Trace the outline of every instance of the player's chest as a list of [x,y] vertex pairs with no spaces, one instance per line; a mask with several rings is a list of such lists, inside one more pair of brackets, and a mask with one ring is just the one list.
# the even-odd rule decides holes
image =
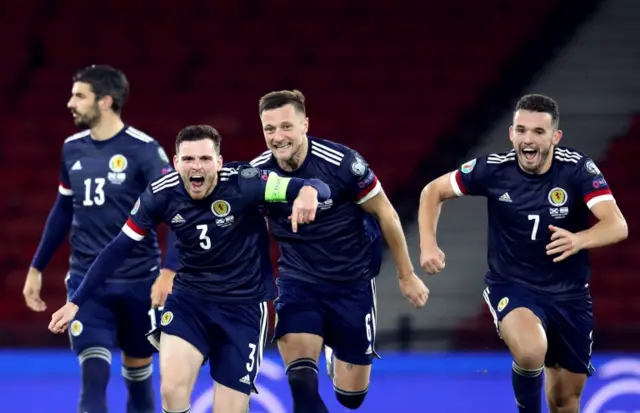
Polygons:
[[248,205],[245,199],[238,195],[221,198],[215,198],[195,203],[188,201],[177,203],[167,210],[164,219],[182,239],[194,241],[205,234],[209,236],[223,237],[229,232],[244,224],[246,215],[253,213],[257,215],[257,209]]
[[541,219],[554,221],[565,219],[581,200],[569,181],[561,180],[538,182],[517,182],[498,185],[490,190],[488,196],[494,210],[498,212],[502,219],[510,219],[521,221],[523,216],[537,216]]
[[134,180],[137,176],[139,167],[130,154],[119,152],[105,152],[87,155],[69,156],[65,164],[66,169],[74,192],[80,191],[87,186],[100,186],[105,190],[118,190],[123,184],[127,184]]

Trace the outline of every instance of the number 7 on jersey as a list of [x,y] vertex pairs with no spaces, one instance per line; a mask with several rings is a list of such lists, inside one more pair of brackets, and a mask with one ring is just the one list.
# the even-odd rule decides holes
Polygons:
[[534,221],[532,230],[531,235],[531,240],[536,240],[536,237],[539,225],[540,217],[539,215],[528,215],[528,220],[532,220]]

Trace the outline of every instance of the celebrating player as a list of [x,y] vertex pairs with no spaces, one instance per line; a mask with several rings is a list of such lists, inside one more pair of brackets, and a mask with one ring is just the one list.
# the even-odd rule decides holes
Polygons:
[[259,207],[265,202],[293,202],[290,224],[297,231],[298,225],[314,221],[318,200],[327,200],[330,195],[330,187],[316,179],[283,178],[253,167],[235,169],[222,167],[222,158],[219,154],[221,136],[211,126],[189,126],[177,135],[174,163],[177,170],[151,183],[136,203],[122,231],[99,256],[89,270],[83,282],[67,304],[52,316],[50,330],[60,333],[100,282],[113,271],[139,242],[161,221],[168,223],[176,234],[178,251],[181,265],[175,278],[172,294],[168,298],[161,318],[160,361],[162,381],[161,388],[164,412],[181,413],[190,411],[190,395],[202,362],[209,358],[212,377],[216,383],[214,406],[216,412],[243,413],[247,410],[249,398],[261,361],[268,328],[267,301],[276,296],[270,265],[264,266],[268,251],[266,227]]
[[429,291],[413,271],[400,221],[376,177],[362,157],[353,150],[334,142],[307,136],[309,121],[306,115],[304,97],[300,91],[271,92],[260,99],[259,112],[268,150],[251,162],[255,166],[276,170],[281,174],[303,178],[317,177],[331,186],[332,198],[320,204],[316,223],[302,228],[296,234],[290,229],[287,218],[293,206],[285,204],[272,204],[267,207],[271,231],[280,245],[282,255],[279,261],[279,296],[276,302],[278,319],[275,335],[284,362],[294,402],[294,412],[327,412],[326,407],[318,394],[317,361],[324,342],[326,346],[328,371],[333,381],[337,399],[345,408],[356,409],[362,404],[367,393],[374,349],[376,322],[375,279],[380,269],[382,249],[380,229],[388,243],[397,266],[400,286],[403,294],[416,306],[424,306]]
[[[144,133],[122,122],[121,113],[129,93],[129,84],[123,73],[109,66],[91,66],[78,71],[73,78],[72,95],[67,105],[73,116],[75,125],[84,131],[67,138],[63,144],[58,197],[48,217],[41,241],[27,275],[23,293],[27,304],[34,311],[43,312],[47,307],[40,297],[42,273],[71,228],[71,247],[70,268],[66,280],[69,296],[73,294],[93,261],[119,231],[137,197],[147,184],[172,169],[167,156],[156,141]],[[100,293],[91,299],[72,323],[69,337],[80,362],[82,374],[82,386],[78,411],[95,413],[106,412],[106,389],[110,374],[111,348],[117,345],[122,351],[122,374],[129,392],[127,413],[154,412],[151,356],[155,350],[144,337],[150,326],[152,284],[157,295],[163,292],[162,280],[172,277],[174,266],[163,270],[157,285],[153,285],[160,270],[160,252],[155,231],[138,244]]]
[[[592,372],[591,364],[593,317],[588,285],[590,273],[587,250],[616,243],[627,238],[627,225],[602,174],[590,158],[573,150],[557,146],[561,139],[558,105],[551,98],[540,95],[526,95],[517,103],[509,133],[514,149],[509,152],[484,156],[467,162],[457,170],[433,181],[426,186],[421,195],[419,217],[421,245],[421,265],[425,271],[432,274],[441,271],[445,265],[444,254],[436,244],[436,228],[442,201],[465,195],[485,196],[488,200],[488,217],[489,223],[488,254],[489,268],[484,296],[500,334],[513,356],[512,381],[519,412],[541,412],[542,371],[545,370],[547,402],[552,413],[578,412],[581,393],[587,378]],[[599,222],[589,228],[589,209]]]

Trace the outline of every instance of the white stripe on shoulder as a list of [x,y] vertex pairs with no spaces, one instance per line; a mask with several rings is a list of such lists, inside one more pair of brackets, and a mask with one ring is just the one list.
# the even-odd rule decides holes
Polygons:
[[74,134],[70,136],[65,139],[64,143],[68,143],[85,137],[90,135],[90,130],[87,129],[87,130]]
[[557,154],[558,154],[568,158],[572,158],[578,160],[580,160],[583,156],[577,152],[566,149],[560,148],[555,148],[556,155]]
[[252,166],[256,166],[261,165],[265,163],[270,159],[272,154],[270,150],[267,150],[257,157],[253,159],[250,163]]
[[131,126],[129,126],[125,131],[126,134],[134,138],[146,143],[149,143],[154,141],[154,139],[145,133]]
[[236,175],[238,174],[238,170],[234,168],[224,167],[222,168],[221,168],[218,174],[220,179],[220,181],[227,181],[229,180],[231,176]]
[[554,159],[564,162],[577,164],[579,160],[573,157],[570,157],[566,155],[564,155],[558,152],[558,153],[555,154]]
[[516,159],[516,155],[514,151],[512,151],[503,155],[501,154],[496,153],[492,154],[489,154],[487,158],[487,164],[501,164],[507,162],[513,161]]
[[151,183],[151,187],[152,193],[156,193],[164,189],[178,185],[180,182],[180,177],[178,172],[174,171],[163,176],[155,181]]
[[344,157],[344,154],[338,151],[327,146],[311,140],[310,150],[311,154],[312,154],[325,160],[328,162],[340,166],[341,162]]

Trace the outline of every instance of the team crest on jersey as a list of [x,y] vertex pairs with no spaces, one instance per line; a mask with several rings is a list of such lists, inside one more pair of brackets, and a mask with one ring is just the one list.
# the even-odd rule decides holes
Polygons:
[[461,172],[467,174],[471,172],[472,172],[475,167],[477,160],[478,159],[474,159],[467,162],[461,166]]
[[82,333],[83,329],[83,323],[78,320],[74,320],[71,324],[69,329],[72,336],[76,337],[80,335]]
[[126,173],[124,173],[128,165],[128,161],[124,156],[120,154],[116,154],[110,158],[109,163],[109,168],[112,172],[107,173],[107,178],[111,183],[116,184],[121,184],[125,181],[126,177]]
[[568,197],[567,193],[564,189],[559,187],[555,187],[549,192],[548,196],[548,200],[550,204],[556,207],[560,207],[566,204]]
[[131,215],[135,215],[138,211],[140,206],[140,198],[138,198],[132,209],[130,213]]
[[366,170],[366,165],[365,163],[360,157],[356,156],[354,161],[351,165],[351,170],[354,175],[359,176],[363,176]]
[[109,167],[113,172],[118,173],[122,172],[126,169],[128,165],[128,161],[127,160],[124,156],[120,154],[115,154],[117,155],[112,156],[109,161]]
[[509,302],[509,298],[507,297],[503,297],[499,302],[497,307],[497,311],[500,312],[504,310],[508,304]]
[[158,154],[161,160],[166,163],[169,163],[169,159],[166,153],[162,147],[159,147],[158,150]]
[[174,317],[172,312],[171,311],[167,311],[163,313],[161,319],[161,324],[162,326],[166,326],[171,323]]
[[217,200],[212,203],[211,208],[212,213],[217,217],[221,218],[225,217],[229,214],[231,209],[230,205],[227,201],[221,200]]
[[592,160],[588,160],[585,164],[585,169],[586,167],[587,171],[594,175],[599,175],[602,173]]

